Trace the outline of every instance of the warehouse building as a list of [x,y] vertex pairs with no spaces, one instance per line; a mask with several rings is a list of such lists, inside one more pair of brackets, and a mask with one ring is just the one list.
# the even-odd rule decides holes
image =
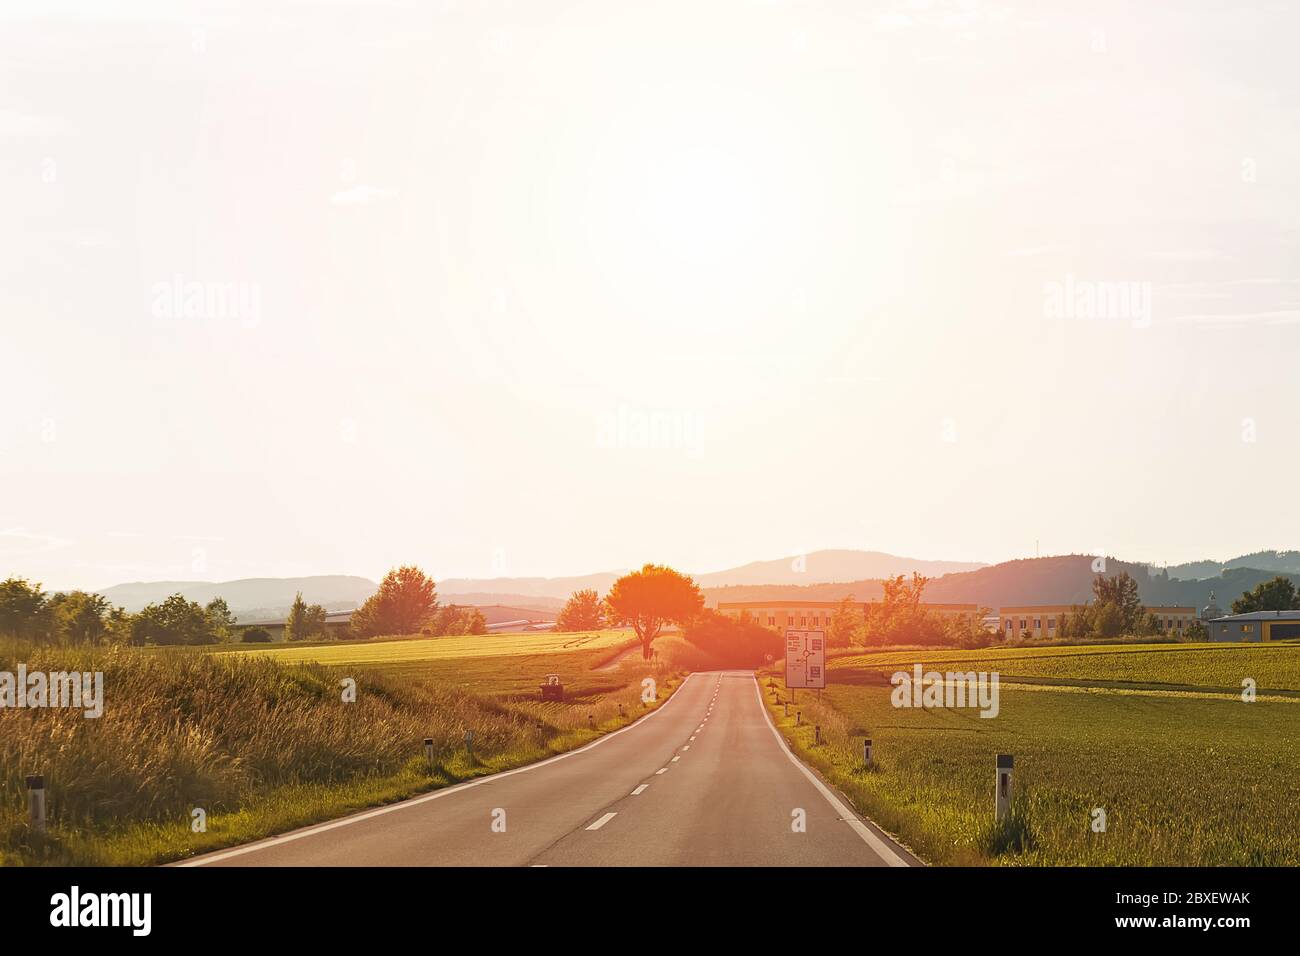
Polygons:
[[1207,622],[1208,640],[1216,642],[1264,642],[1300,638],[1300,610],[1250,612],[1223,616]]
[[[1029,605],[1025,606],[1007,606],[999,609],[1002,633],[1006,639],[1035,638],[1059,638],[1062,622],[1074,609],[1074,605]],[[1167,606],[1149,606],[1144,609],[1156,617],[1157,629],[1160,633],[1181,635],[1197,620],[1197,612],[1195,607]]]
[[[828,628],[833,616],[841,603],[837,601],[753,601],[749,602],[720,602],[717,609],[720,613],[738,619],[745,618],[767,627],[783,630],[789,628],[814,630]],[[947,618],[963,617],[975,622],[979,612],[977,604],[920,604],[922,610]],[[866,610],[870,605],[879,602],[855,602],[854,606],[860,609],[865,617]]]

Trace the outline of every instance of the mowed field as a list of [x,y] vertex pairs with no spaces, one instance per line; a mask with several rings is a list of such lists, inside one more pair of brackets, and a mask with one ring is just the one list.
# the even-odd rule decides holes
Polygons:
[[[932,863],[1023,865],[1299,865],[1300,861],[1300,645],[1192,645],[1163,644],[966,651],[890,651],[833,657],[822,697],[800,690],[788,719],[777,701],[787,696],[778,675],[764,696],[779,725],[798,752],[821,770],[865,812]],[[928,671],[997,672],[1001,678],[998,716],[983,719],[975,709],[894,708],[889,677],[918,663]],[[1016,818],[1008,828],[993,825],[994,760],[997,753],[1013,753]],[[876,768],[862,768],[862,737],[872,736]],[[1252,678],[1260,691],[1254,703],[1241,699],[1242,680]],[[1098,809],[1105,813],[1105,832],[1093,832]],[[823,744],[814,745],[814,726],[821,724]],[[795,728],[795,711],[802,711],[803,726]]]
[[213,652],[264,655],[284,663],[316,662],[327,665],[366,664],[397,664],[409,662],[484,657],[554,654],[617,648],[630,642],[634,636],[630,629],[612,629],[584,633],[540,632],[510,633],[314,644],[310,645],[243,645],[235,649],[225,648]]
[[[376,674],[399,681],[420,682],[428,681],[465,691],[483,699],[535,713],[576,715],[583,705],[599,705],[612,694],[635,686],[639,694],[639,679],[663,673],[667,660],[677,661],[687,651],[681,639],[667,635],[655,644],[659,662],[646,665],[638,652],[626,653],[637,642],[630,628],[580,633],[536,632],[355,642],[351,643],[223,649],[213,654],[265,658],[284,664],[320,664],[339,674]],[[539,702],[539,687],[549,674],[557,674],[565,687],[566,703]],[[607,662],[622,657],[617,668],[606,668]]]

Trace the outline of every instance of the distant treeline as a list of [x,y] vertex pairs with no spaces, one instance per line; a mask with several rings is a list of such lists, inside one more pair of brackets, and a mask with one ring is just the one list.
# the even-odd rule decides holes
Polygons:
[[[0,581],[0,635],[38,644],[96,645],[100,644],[201,646],[233,641],[270,642],[271,634],[262,627],[240,627],[224,598],[216,596],[204,605],[176,593],[132,613],[112,604],[104,595],[77,590],[47,593],[41,585],[17,576]],[[295,641],[334,637],[364,637],[421,633],[431,635],[486,633],[486,622],[479,609],[438,604],[434,583],[415,568],[401,568],[390,573],[376,593],[354,613],[349,627],[327,628],[325,607],[308,603],[298,593],[284,620],[285,639]]]

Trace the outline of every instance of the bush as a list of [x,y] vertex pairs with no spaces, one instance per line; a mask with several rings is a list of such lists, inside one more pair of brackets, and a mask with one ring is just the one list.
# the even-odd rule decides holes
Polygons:
[[703,650],[716,660],[718,667],[758,668],[766,664],[769,656],[774,660],[784,653],[783,640],[777,633],[748,620],[741,621],[707,609],[686,627],[684,635],[687,640]]
[[245,630],[242,635],[241,640],[245,643],[267,643],[272,642],[272,635],[264,629],[259,627],[253,627]]

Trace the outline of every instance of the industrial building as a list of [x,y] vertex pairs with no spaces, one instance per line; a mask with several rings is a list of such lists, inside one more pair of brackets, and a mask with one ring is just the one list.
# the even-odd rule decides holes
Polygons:
[[[1025,606],[1006,606],[999,609],[1000,629],[1006,639],[1058,637],[1063,620],[1074,610],[1074,605],[1029,605]],[[1157,629],[1160,633],[1182,634],[1197,620],[1197,611],[1195,607],[1170,606],[1149,606],[1144,609],[1156,617]]]
[[[720,602],[717,608],[720,613],[738,619],[745,617],[761,625],[772,628],[823,629],[829,627],[832,617],[840,606],[840,601],[777,601]],[[976,622],[980,608],[975,604],[922,604],[920,609],[946,618],[963,617]],[[854,602],[854,606],[860,609],[865,617],[867,608],[876,602]]]
[[1294,610],[1279,611],[1264,611],[1227,615],[1206,622],[1209,640],[1216,642],[1264,642],[1300,638],[1300,611]]
[[[254,628],[266,631],[270,636],[272,641],[281,641],[285,640],[286,618],[278,618],[269,620],[251,621],[238,621],[237,626],[241,634]],[[353,613],[350,609],[342,611],[327,611],[325,617],[325,634],[330,637],[338,637],[347,635]]]

